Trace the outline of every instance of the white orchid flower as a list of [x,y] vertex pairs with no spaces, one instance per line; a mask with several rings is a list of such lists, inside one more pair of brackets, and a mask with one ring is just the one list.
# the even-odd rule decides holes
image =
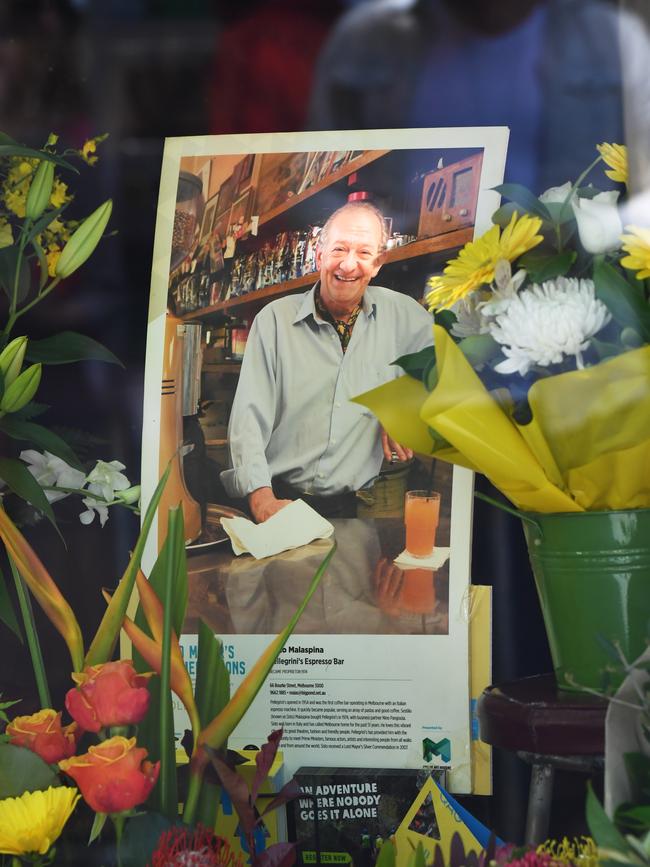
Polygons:
[[481,304],[479,293],[475,292],[464,298],[459,300],[451,309],[456,316],[456,322],[451,326],[450,333],[455,337],[460,339],[485,333],[487,332],[487,323],[480,309]]
[[[572,184],[569,180],[561,186],[550,187],[539,196],[540,201],[545,204],[554,204],[552,203],[562,204],[567,200],[571,192]],[[572,197],[572,200],[575,196],[575,193]]]
[[115,492],[125,490],[131,486],[129,480],[121,471],[125,469],[125,465],[115,460],[108,462],[98,460],[96,466],[87,476],[88,487],[88,491],[93,494],[99,495],[108,502],[115,500]]
[[[35,450],[29,449],[20,452],[19,458],[28,464],[28,469],[42,488],[58,487],[79,489],[83,487],[86,478],[84,473],[70,466],[60,458],[46,451],[42,454]],[[69,495],[65,492],[60,492],[45,490],[45,496],[50,503],[54,503]]]
[[98,515],[101,527],[103,527],[108,519],[108,507],[98,500],[91,498],[84,498],[82,502],[87,507],[85,512],[80,513],[79,518],[82,524],[89,525],[94,519],[95,511]]
[[601,254],[615,251],[620,248],[623,228],[617,205],[619,191],[606,191],[598,194],[591,199],[583,198],[578,198],[572,201],[572,205],[577,224],[579,237],[582,245],[586,251],[592,254]]
[[503,259],[496,262],[494,285],[488,300],[481,302],[478,307],[483,317],[492,317],[506,310],[510,302],[516,297],[519,290],[526,279],[527,273],[524,269],[519,269],[513,276],[510,260]]

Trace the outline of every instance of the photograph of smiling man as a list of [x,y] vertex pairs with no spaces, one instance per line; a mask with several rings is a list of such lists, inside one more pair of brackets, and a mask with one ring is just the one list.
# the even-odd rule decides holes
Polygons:
[[256,317],[250,334],[230,418],[228,436],[232,466],[220,476],[230,496],[246,498],[255,521],[264,521],[293,499],[303,499],[325,517],[356,517],[356,491],[368,487],[378,475],[383,459],[411,460],[413,453],[388,437],[374,417],[349,399],[397,376],[399,369],[390,364],[394,359],[432,344],[432,318],[425,308],[409,296],[371,283],[380,270],[388,238],[384,216],[375,206],[363,200],[345,203],[327,219],[317,239],[315,263],[319,279],[307,293],[281,298],[267,305]]

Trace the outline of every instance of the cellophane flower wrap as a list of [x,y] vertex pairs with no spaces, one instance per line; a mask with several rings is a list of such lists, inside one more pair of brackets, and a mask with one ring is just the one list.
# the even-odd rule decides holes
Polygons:
[[[577,180],[552,188],[538,197],[518,184],[504,184],[496,188],[508,201],[493,214],[493,228],[464,247],[429,284],[427,301],[434,315],[434,347],[397,360],[408,375],[355,398],[376,414],[392,437],[415,450],[483,473],[518,509],[546,513],[650,507],[650,397],[650,231],[642,226],[622,225],[617,190],[600,190],[584,181],[595,174],[609,186],[627,181],[627,152],[623,145],[601,144],[596,159]],[[600,162],[606,163],[608,182],[600,172]]]

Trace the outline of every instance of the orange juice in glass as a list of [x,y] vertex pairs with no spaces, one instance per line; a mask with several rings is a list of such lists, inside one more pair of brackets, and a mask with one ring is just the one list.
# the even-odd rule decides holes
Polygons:
[[439,519],[440,493],[422,490],[406,491],[405,504],[406,548],[408,554],[415,557],[422,558],[432,554],[435,544],[436,531]]

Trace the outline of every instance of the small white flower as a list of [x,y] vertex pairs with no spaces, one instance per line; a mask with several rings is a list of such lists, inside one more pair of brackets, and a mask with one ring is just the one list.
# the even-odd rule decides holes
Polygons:
[[131,486],[128,478],[120,471],[125,469],[125,465],[115,460],[108,462],[98,460],[96,466],[87,477],[88,487],[89,492],[99,495],[109,502],[115,499],[115,492],[125,490]]
[[518,270],[513,277],[511,263],[507,260],[499,260],[496,265],[495,272],[495,279],[491,294],[488,299],[479,305],[482,315],[486,317],[494,316],[504,311],[512,300],[517,294],[528,273],[523,269]]
[[541,284],[530,286],[514,298],[503,313],[499,315],[489,325],[490,334],[498,343],[502,344],[505,360],[496,365],[495,370],[503,374],[517,372],[525,376],[534,365],[546,366],[559,363],[566,357],[574,355],[578,369],[583,367],[582,353],[587,349],[590,339],[610,321],[611,316],[605,305],[595,298],[595,288],[592,280],[561,277]]
[[592,254],[598,254],[612,252],[619,249],[621,245],[622,223],[616,203],[619,195],[618,191],[607,191],[595,195],[592,199],[582,198],[576,198],[572,204],[581,243],[586,251]]
[[451,309],[456,316],[456,322],[450,327],[450,332],[455,338],[462,339],[471,336],[482,334],[487,332],[487,323],[480,309],[479,293],[475,292],[458,301]]
[[573,184],[569,181],[563,184],[564,185],[549,188],[539,196],[539,200],[545,204],[551,204],[553,203],[562,204],[568,199]]
[[89,525],[94,520],[95,512],[97,512],[100,522],[101,527],[104,526],[108,518],[108,507],[101,502],[92,498],[84,498],[82,502],[87,507],[85,512],[80,513],[79,518],[82,524]]
[[[41,487],[58,487],[79,489],[83,487],[86,478],[84,473],[70,466],[60,458],[46,451],[42,454],[31,449],[21,451],[19,457],[28,464],[28,469]],[[52,504],[64,498],[69,495],[64,492],[44,491],[46,498]]]

